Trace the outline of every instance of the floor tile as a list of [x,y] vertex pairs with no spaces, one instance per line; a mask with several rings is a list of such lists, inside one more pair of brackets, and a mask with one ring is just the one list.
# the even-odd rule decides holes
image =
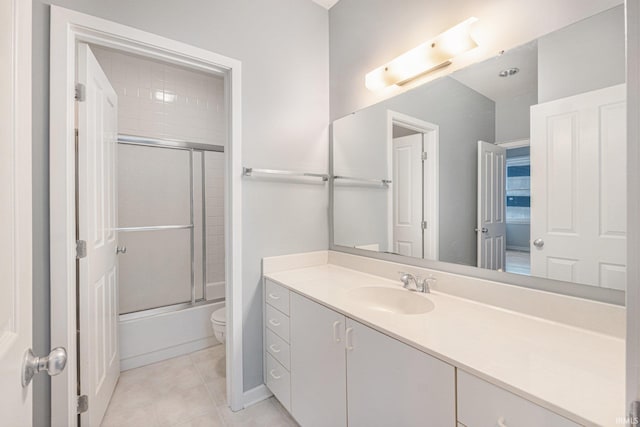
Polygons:
[[202,384],[193,388],[165,395],[157,400],[154,406],[158,421],[161,426],[170,426],[188,421],[194,418],[205,414],[215,408],[215,406],[204,384]]

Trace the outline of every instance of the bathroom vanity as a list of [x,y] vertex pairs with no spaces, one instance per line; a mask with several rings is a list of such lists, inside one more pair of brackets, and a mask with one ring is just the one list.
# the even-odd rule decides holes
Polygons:
[[[302,426],[455,426],[522,426],[526,427],[595,426],[613,426],[624,413],[624,309],[616,306],[479,280],[336,252],[329,251],[264,259],[264,331],[265,383],[275,396]],[[431,273],[437,279],[430,294],[412,292],[401,287],[398,270],[426,277]],[[480,295],[465,291],[465,281],[473,280]],[[585,323],[579,314],[590,311],[593,323]],[[508,300],[519,302],[509,306]]]

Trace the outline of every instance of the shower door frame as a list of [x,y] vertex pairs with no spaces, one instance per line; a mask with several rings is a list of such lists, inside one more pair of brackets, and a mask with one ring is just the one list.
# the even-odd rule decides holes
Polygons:
[[50,192],[51,332],[51,345],[65,347],[69,356],[66,370],[51,380],[51,419],[54,426],[77,426],[77,371],[76,310],[75,171],[75,75],[77,42],[84,42],[136,54],[225,76],[228,133],[226,149],[225,194],[225,281],[227,316],[227,342],[226,346],[227,394],[230,408],[236,411],[244,408],[242,353],[242,244],[241,88],[241,61],[124,25],[60,7],[51,5],[50,46]]
[[[145,226],[127,227],[118,227],[118,233],[127,232],[154,231],[184,229],[190,229],[190,300],[119,314],[120,321],[131,320],[158,314],[170,312],[212,303],[223,302],[225,298],[220,298],[208,300],[206,296],[207,281],[206,218],[206,203],[205,164],[205,152],[225,153],[225,147],[218,145],[197,143],[179,140],[135,136],[118,133],[117,144],[161,149],[185,151],[189,153],[190,195],[190,225],[182,225]],[[195,184],[194,175],[194,153],[201,153],[201,158],[202,226],[202,295],[201,299],[196,299],[195,243],[195,219],[194,202],[195,198],[194,191]]]

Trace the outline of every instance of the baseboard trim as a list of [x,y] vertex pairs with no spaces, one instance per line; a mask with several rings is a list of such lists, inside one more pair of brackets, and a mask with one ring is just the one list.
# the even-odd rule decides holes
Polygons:
[[268,389],[264,383],[248,391],[244,392],[243,396],[244,408],[246,408],[267,399],[273,395],[269,389]]
[[213,336],[204,338],[170,347],[120,360],[120,367],[121,371],[125,371],[165,360],[194,352],[218,344],[218,342]]

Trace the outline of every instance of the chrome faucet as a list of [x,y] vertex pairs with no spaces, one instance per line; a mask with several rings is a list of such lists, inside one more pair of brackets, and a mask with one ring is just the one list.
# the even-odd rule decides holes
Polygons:
[[[411,291],[415,291],[425,293],[430,293],[430,285],[435,279],[431,274],[429,278],[424,279],[419,276],[416,276],[410,273],[400,272],[401,276],[400,280],[401,280],[404,288]],[[414,284],[414,289],[411,288],[411,282],[415,283]]]

